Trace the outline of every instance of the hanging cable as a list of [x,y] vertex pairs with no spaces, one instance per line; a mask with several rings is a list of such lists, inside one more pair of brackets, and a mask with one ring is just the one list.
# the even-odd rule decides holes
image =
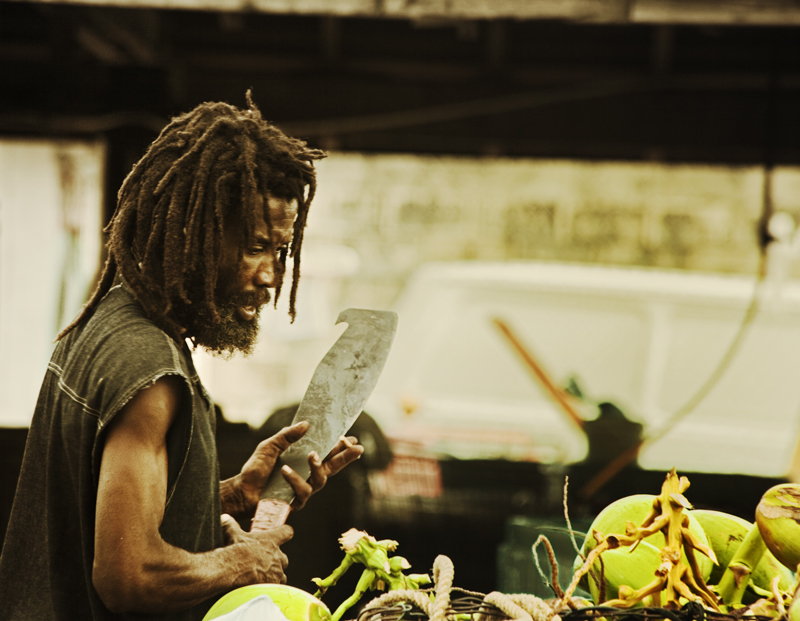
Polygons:
[[769,225],[774,213],[772,185],[777,135],[777,103],[779,91],[779,73],[776,67],[777,56],[773,49],[764,121],[764,166],[761,213],[757,226],[757,241],[759,248],[759,258],[753,292],[736,334],[715,368],[696,392],[677,410],[668,419],[659,429],[644,436],[641,440],[609,463],[587,482],[580,491],[580,496],[586,500],[628,465],[635,461],[643,448],[661,438],[687,416],[695,410],[722,378],[739,352],[747,334],[759,311],[762,287],[766,277],[768,266],[768,246],[776,240],[769,230]]

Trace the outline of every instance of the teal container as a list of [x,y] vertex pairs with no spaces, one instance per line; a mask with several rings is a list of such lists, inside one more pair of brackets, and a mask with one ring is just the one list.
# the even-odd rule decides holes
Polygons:
[[[540,535],[544,535],[550,542],[557,560],[559,584],[564,591],[573,579],[573,563],[577,554],[572,544],[564,518],[546,518],[523,516],[512,516],[506,521],[504,541],[497,548],[497,576],[498,590],[504,593],[528,593],[544,599],[556,597],[553,592],[543,580],[536,567],[532,553],[532,547]],[[571,520],[575,538],[578,547],[582,546],[584,535],[591,524],[591,520]],[[544,543],[536,547],[540,566],[547,580],[551,581],[551,569]],[[574,596],[589,597],[588,593],[580,589],[575,592]]]

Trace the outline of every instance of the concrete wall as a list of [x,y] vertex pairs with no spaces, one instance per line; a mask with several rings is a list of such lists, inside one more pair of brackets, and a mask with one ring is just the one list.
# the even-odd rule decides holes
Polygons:
[[[364,266],[350,287],[372,282],[371,295],[391,301],[396,290],[388,283],[401,286],[407,274],[423,262],[434,260],[472,260],[537,259],[627,265],[641,265],[753,274],[757,264],[755,225],[761,211],[763,176],[761,168],[646,164],[400,156],[367,156],[336,154],[320,164],[319,194],[310,223],[309,242],[322,239],[339,241],[359,250]],[[778,169],[773,177],[774,207],[800,218],[800,169]]]
[[[340,332],[332,326],[339,311],[348,307],[391,308],[413,271],[428,261],[546,260],[615,265],[636,265],[755,275],[759,261],[755,227],[762,209],[763,170],[753,167],[669,165],[638,163],[549,161],[529,159],[431,157],[334,153],[319,165],[318,190],[306,235],[298,321],[290,328],[283,314],[267,316],[261,345],[252,359],[229,362],[201,361],[201,373],[231,418],[259,424],[272,408],[301,398],[315,366]],[[782,168],[773,173],[774,207],[800,222],[800,168]],[[797,268],[790,263],[797,251],[786,246],[784,271],[797,276]]]
[[95,142],[0,139],[0,426],[28,426],[42,379],[58,333],[80,310],[93,283],[100,258],[104,144]]

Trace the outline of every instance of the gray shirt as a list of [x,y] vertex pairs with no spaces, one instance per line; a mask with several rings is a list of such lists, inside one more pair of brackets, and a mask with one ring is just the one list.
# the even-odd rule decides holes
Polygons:
[[58,342],[47,369],[30,428],[20,476],[0,562],[0,616],[11,621],[32,619],[53,620],[144,618],[153,619],[201,619],[211,602],[184,613],[154,616],[120,616],[108,612],[92,585],[95,511],[98,479],[106,429],[117,413],[137,392],[167,374],[182,377],[186,388],[182,408],[168,433],[168,483],[165,513],[160,530],[164,541],[192,552],[208,551],[223,544],[220,520],[219,471],[215,442],[214,408],[197,375],[187,346],[176,342],[144,316],[141,307],[124,287],[116,286],[108,293],[91,317]]

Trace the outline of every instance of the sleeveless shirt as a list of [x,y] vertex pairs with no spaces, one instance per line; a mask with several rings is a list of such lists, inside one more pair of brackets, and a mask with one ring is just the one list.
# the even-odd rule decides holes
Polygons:
[[204,552],[223,545],[220,517],[219,470],[215,442],[214,408],[196,373],[187,344],[180,345],[145,316],[141,307],[124,286],[116,286],[109,292],[92,315],[58,343],[51,358],[35,408],[0,563],[0,618],[11,620],[50,620],[171,619],[178,620],[201,619],[211,602],[183,612],[164,615],[115,615],[106,609],[92,585],[96,496],[105,431],[116,414],[139,391],[167,374],[183,378],[186,391],[178,414],[167,436],[168,472],[166,507],[160,532],[165,542],[192,552]]

